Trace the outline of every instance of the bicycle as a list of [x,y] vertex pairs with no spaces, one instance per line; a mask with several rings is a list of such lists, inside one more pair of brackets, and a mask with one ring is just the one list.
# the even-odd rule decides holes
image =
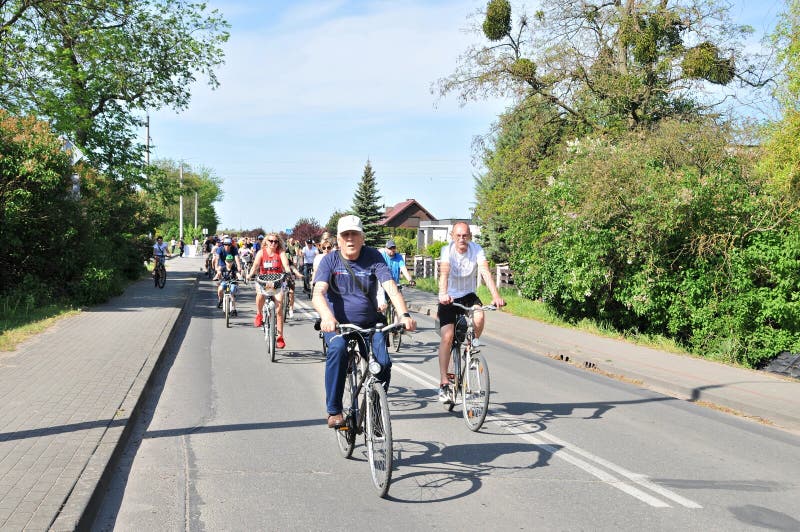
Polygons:
[[232,299],[231,291],[232,285],[238,285],[238,280],[234,279],[227,281],[222,281],[227,283],[224,290],[223,301],[223,308],[225,315],[226,328],[230,328],[230,321],[231,313]]
[[309,299],[312,299],[312,277],[313,269],[311,264],[303,264],[303,285],[304,283],[303,291],[307,294]]
[[485,359],[473,345],[474,335],[473,314],[478,311],[497,310],[496,306],[469,307],[453,302],[453,305],[464,310],[465,314],[459,315],[455,325],[455,329],[451,349],[451,361],[453,373],[448,375],[452,380],[452,384],[449,388],[449,401],[443,405],[452,412],[460,394],[462,399],[462,412],[465,423],[470,430],[477,432],[481,427],[487,415],[490,390],[490,382],[488,366]]
[[[386,336],[386,341],[387,349],[391,347],[395,350],[393,351],[398,353],[402,342],[402,331],[393,331],[392,333]],[[387,297],[388,303],[385,314],[387,323],[391,324],[399,321],[396,309],[391,301]],[[398,291],[401,291],[405,285],[397,284]],[[414,284],[410,284],[407,286],[414,286]]]
[[[242,259],[242,268],[245,273],[249,272],[252,266],[253,262],[252,257],[248,255]],[[248,276],[243,274],[242,279],[243,282],[246,286],[248,283]]]
[[161,256],[154,256],[155,264],[153,272],[154,286],[163,289],[165,285],[167,274],[164,263],[165,257]]
[[[267,355],[270,359],[274,363],[276,359],[277,324],[277,316],[275,310],[276,306],[275,301],[274,294],[267,294],[265,299],[262,311],[263,321],[262,327],[264,335],[267,351]],[[265,275],[258,275],[255,279],[257,283],[267,288],[281,289],[285,282],[285,274],[280,274],[279,279],[274,278],[275,274],[269,274]]]
[[[402,323],[398,323],[364,329],[352,324],[338,324],[337,331],[347,339],[347,369],[343,401],[344,424],[335,429],[336,437],[340,452],[344,458],[350,458],[353,452],[357,435],[363,434],[373,483],[380,497],[385,497],[388,491],[392,473],[393,444],[390,415],[387,396],[383,383],[377,380],[376,376],[382,369],[372,353],[372,337],[378,330],[385,333],[405,328]],[[364,345],[366,352],[361,352]]]

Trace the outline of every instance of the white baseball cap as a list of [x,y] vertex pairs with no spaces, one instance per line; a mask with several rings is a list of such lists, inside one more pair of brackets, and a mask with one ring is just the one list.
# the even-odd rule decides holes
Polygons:
[[340,235],[345,232],[350,231],[355,231],[363,233],[363,227],[360,218],[354,215],[345,215],[340,218],[338,222],[337,229],[337,234]]

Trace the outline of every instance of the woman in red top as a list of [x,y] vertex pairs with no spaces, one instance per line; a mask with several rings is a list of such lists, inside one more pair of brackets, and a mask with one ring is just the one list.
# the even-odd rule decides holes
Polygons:
[[[253,265],[249,273],[250,278],[255,275],[266,276],[267,280],[277,280],[282,278],[284,272],[290,272],[289,262],[282,243],[277,234],[272,233],[267,235],[263,241],[264,244],[256,254]],[[283,291],[279,288],[264,287],[260,283],[256,283],[257,294],[256,299],[256,311],[255,326],[260,327],[263,323],[262,309],[267,295],[270,294],[274,296],[276,306],[275,310],[277,319],[277,334],[276,347],[285,348],[285,341],[282,334],[284,324],[282,308],[283,302]]]

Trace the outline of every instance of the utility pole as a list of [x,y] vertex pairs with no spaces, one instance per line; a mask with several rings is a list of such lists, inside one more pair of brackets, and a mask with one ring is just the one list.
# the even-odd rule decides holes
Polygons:
[[149,113],[146,116],[146,153],[145,151],[146,159],[146,165],[150,165],[150,126]]
[[195,192],[195,196],[194,215],[194,227],[196,228],[198,225],[198,194],[199,193]]
[[183,202],[182,187],[183,173],[182,160],[179,167],[179,175],[180,185],[181,193],[180,191],[179,214],[179,239],[183,239]]

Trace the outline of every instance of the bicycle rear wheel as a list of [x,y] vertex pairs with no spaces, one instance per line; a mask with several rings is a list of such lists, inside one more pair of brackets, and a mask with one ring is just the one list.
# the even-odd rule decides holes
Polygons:
[[399,352],[402,340],[402,335],[401,331],[393,331],[390,335],[394,352]]
[[382,383],[376,381],[367,389],[365,438],[372,479],[380,497],[385,497],[388,491],[392,475],[393,445],[391,422],[387,396]]
[[357,398],[353,394],[357,386],[357,381],[358,377],[352,366],[354,363],[352,356],[348,365],[348,371],[345,377],[345,387],[343,397],[343,403],[344,407],[342,413],[345,419],[347,430],[335,430],[337,441],[341,455],[345,458],[350,458],[354,449],[356,436]]
[[449,411],[453,410],[455,406],[457,397],[461,384],[461,361],[458,344],[454,344],[451,348],[451,365],[453,369],[453,380],[451,384],[451,400],[443,405]]
[[473,431],[479,431],[487,415],[490,391],[490,382],[488,366],[482,354],[473,354],[467,364],[463,386],[463,417],[468,428]]

